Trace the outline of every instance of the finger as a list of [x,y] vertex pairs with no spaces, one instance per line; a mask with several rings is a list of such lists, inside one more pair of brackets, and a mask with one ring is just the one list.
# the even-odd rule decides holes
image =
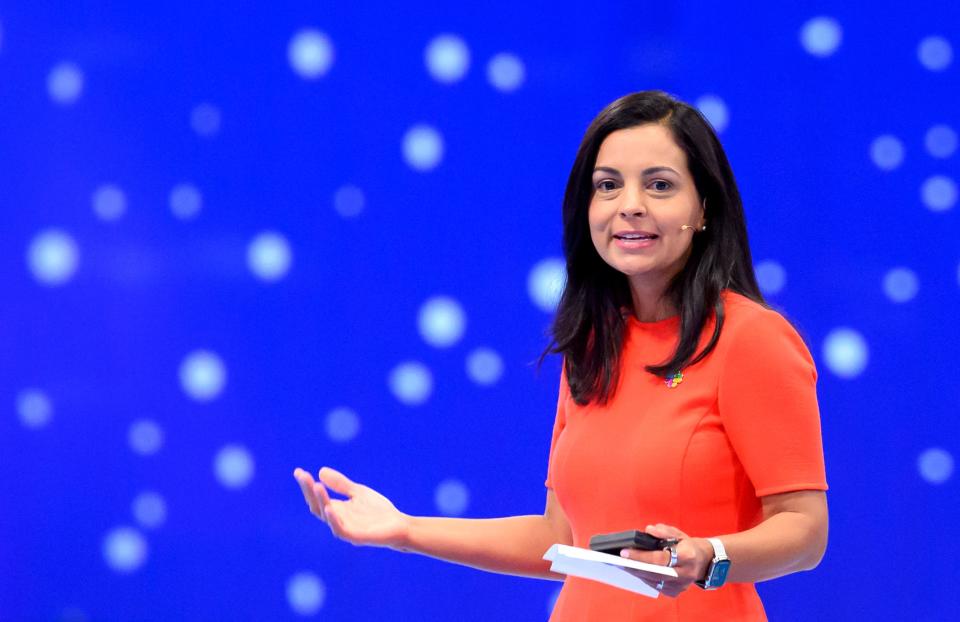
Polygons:
[[327,517],[327,521],[335,536],[342,539],[345,539],[345,531],[343,518],[340,515],[336,504],[344,503],[340,501],[329,501],[325,507],[325,514]]
[[329,467],[322,467],[317,475],[324,485],[341,494],[352,497],[355,492],[357,485],[343,474]]
[[324,519],[322,507],[314,491],[314,482],[312,476],[304,470],[298,468],[294,471],[294,475],[300,487],[305,500],[313,514],[322,520]]
[[646,563],[658,565],[668,565],[663,561],[664,551],[646,551],[637,549],[627,548],[620,551],[620,556],[629,559]]
[[673,526],[660,523],[653,525],[649,525],[644,529],[649,534],[659,538],[672,538],[679,539],[689,537],[683,531]]
[[331,500],[327,491],[325,487],[322,483],[316,482],[313,485],[313,490],[318,500],[319,505],[323,510],[329,504]]

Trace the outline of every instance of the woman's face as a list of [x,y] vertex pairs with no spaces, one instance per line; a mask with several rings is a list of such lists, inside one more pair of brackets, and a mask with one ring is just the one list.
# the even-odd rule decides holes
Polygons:
[[607,136],[599,150],[593,174],[593,192],[588,217],[593,244],[602,258],[612,267],[628,276],[633,290],[665,289],[671,278],[683,268],[691,252],[693,229],[680,229],[684,225],[690,225],[698,231],[705,222],[699,196],[688,168],[685,154],[675,142],[669,128],[653,123],[615,131]]

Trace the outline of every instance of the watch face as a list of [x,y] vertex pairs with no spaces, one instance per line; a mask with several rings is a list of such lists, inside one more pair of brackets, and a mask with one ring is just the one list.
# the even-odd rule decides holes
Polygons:
[[729,560],[722,560],[714,563],[709,577],[708,582],[711,587],[721,587],[726,581],[727,576],[731,563]]

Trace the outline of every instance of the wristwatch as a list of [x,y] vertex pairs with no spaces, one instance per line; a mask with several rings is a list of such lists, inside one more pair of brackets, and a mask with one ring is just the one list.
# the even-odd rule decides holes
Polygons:
[[707,538],[714,550],[714,556],[708,568],[704,579],[695,581],[696,585],[705,590],[715,590],[722,586],[726,581],[727,576],[731,563],[725,552],[722,542],[717,538]]

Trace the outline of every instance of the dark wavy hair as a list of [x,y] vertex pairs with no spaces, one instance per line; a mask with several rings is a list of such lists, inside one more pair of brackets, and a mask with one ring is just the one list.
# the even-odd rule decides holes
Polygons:
[[[562,354],[571,395],[581,406],[595,400],[603,405],[614,395],[619,379],[619,363],[626,323],[620,309],[633,307],[628,278],[602,260],[593,244],[589,230],[588,211],[594,191],[592,177],[598,151],[605,138],[614,131],[652,123],[666,126],[685,155],[700,199],[706,199],[706,230],[693,235],[692,250],[684,267],[668,285],[667,294],[680,313],[680,340],[671,358],[660,365],[647,366],[647,371],[664,378],[700,361],[715,347],[725,319],[720,290],[730,289],[767,307],[759,290],[753,268],[741,198],[728,159],[712,127],[695,108],[661,91],[645,91],[627,95],[608,105],[589,125],[580,145],[568,179],[562,208],[563,236],[567,281],[550,331],[552,340],[540,357],[541,363],[548,354]],[[713,312],[717,318],[712,337],[700,353],[696,353],[699,337]]]

